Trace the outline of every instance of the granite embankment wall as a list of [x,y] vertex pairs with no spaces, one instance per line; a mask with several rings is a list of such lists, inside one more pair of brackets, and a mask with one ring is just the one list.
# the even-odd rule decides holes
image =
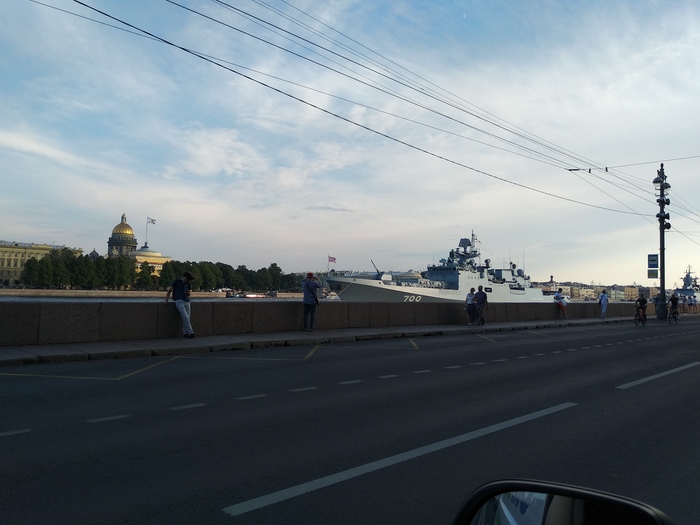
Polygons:
[[[154,339],[179,337],[181,333],[181,320],[173,302],[132,302],[113,300],[102,302],[54,301],[0,302],[0,346],[7,346]],[[302,325],[302,305],[300,301],[267,301],[254,299],[249,301],[192,301],[192,323],[197,336],[226,335],[252,333],[265,333],[300,330]],[[450,303],[350,303],[339,301],[323,301],[317,309],[316,330],[402,326],[460,324],[465,322],[466,314],[463,305]],[[486,322],[507,322],[549,320],[562,318],[554,303],[540,304],[492,304],[486,314]],[[568,318],[593,318],[600,316],[600,307],[594,303],[572,303],[567,307]],[[615,303],[608,306],[608,317],[634,316],[634,305],[629,303]],[[649,316],[653,311],[653,305],[649,305]]]

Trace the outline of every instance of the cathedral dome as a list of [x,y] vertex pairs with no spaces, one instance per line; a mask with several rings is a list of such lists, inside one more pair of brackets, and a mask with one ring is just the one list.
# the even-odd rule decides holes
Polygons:
[[134,235],[134,232],[132,228],[126,221],[126,215],[123,213],[120,224],[116,225],[112,230],[112,234],[123,235]]

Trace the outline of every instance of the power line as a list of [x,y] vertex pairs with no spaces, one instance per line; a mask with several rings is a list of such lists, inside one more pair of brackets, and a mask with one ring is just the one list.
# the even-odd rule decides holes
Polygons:
[[135,30],[143,33],[159,41],[224,69],[299,102],[332,116],[395,142],[447,162],[503,182],[534,192],[576,204],[612,212],[634,215],[640,215],[635,212],[628,212],[596,205],[561,196],[506,179],[453,160],[369,127],[304,100],[300,98],[226,66],[216,61],[199,54],[194,51],[174,43],[91,6],[79,0],[72,1]]

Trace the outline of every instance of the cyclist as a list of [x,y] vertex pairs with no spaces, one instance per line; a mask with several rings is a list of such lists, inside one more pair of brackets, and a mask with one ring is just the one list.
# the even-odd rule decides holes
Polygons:
[[646,315],[647,299],[645,298],[643,293],[640,293],[638,298],[635,303],[636,311],[640,314],[643,321],[646,321]]
[[670,298],[667,304],[671,307],[670,314],[676,313],[674,314],[678,315],[678,307],[679,299],[674,292]]

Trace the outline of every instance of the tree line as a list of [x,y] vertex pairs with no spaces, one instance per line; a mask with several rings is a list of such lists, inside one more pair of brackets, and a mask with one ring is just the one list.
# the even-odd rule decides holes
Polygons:
[[45,288],[161,290],[166,290],[173,280],[179,277],[186,271],[191,272],[196,278],[192,285],[195,290],[209,290],[225,288],[247,291],[294,291],[299,290],[303,274],[285,274],[275,262],[268,267],[252,271],[242,264],[236,268],[226,263],[169,261],[164,264],[159,276],[155,275],[153,267],[146,262],[141,263],[137,271],[133,260],[126,255],[110,258],[99,257],[93,260],[87,255],[76,256],[70,249],[64,248],[51,252],[41,259],[31,258],[26,261],[20,279],[22,285],[32,288]]

